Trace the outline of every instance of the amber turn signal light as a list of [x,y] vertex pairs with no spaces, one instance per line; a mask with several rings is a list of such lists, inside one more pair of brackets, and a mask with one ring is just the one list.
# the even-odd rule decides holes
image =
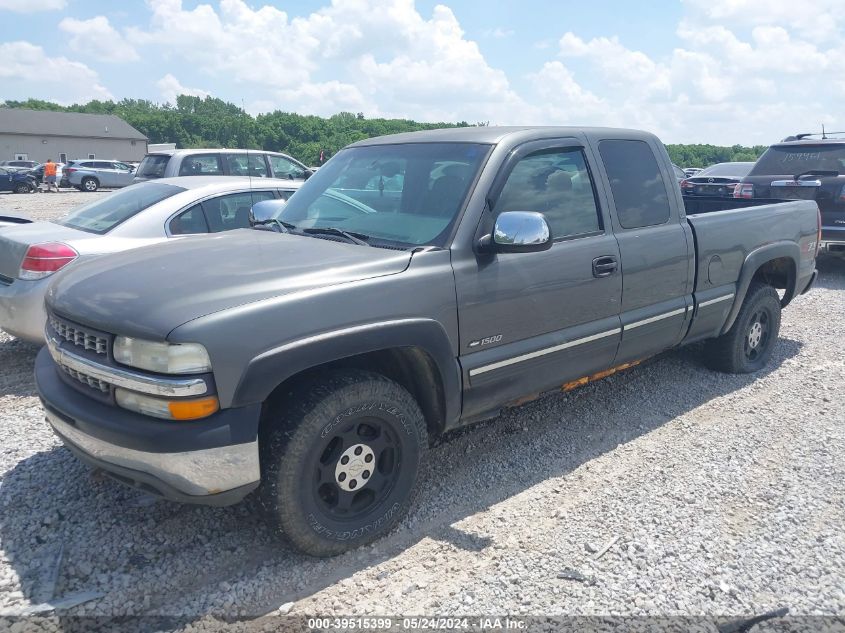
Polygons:
[[173,420],[193,420],[203,418],[213,414],[219,409],[219,402],[216,396],[211,396],[194,400],[188,400],[172,401],[167,404]]

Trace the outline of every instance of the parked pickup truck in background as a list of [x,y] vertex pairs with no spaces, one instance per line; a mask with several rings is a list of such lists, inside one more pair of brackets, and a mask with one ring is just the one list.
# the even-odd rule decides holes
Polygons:
[[816,203],[694,198],[687,211],[664,147],[653,134],[619,129],[478,127],[431,131],[369,139],[345,148],[308,180],[275,217],[253,217],[273,230],[243,230],[148,247],[85,263],[58,275],[47,292],[47,344],[36,360],[37,383],[49,423],[71,451],[121,481],[177,501],[230,505],[256,489],[262,504],[295,547],[314,555],[333,555],[376,539],[397,524],[413,502],[431,437],[491,416],[527,397],[583,381],[680,345],[706,340],[706,361],[722,372],[755,372],[767,363],[778,338],[781,310],[813,284],[820,221]]

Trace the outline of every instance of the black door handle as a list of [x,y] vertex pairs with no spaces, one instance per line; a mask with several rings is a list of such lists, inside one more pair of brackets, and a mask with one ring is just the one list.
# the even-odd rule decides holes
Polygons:
[[611,276],[618,269],[618,263],[615,257],[611,256],[602,256],[594,259],[592,264],[593,276],[599,278]]

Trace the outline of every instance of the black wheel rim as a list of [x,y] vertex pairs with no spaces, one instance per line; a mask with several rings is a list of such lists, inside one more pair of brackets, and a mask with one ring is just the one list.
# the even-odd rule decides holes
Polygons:
[[768,348],[770,342],[771,326],[771,314],[766,308],[760,308],[752,316],[744,341],[744,351],[746,359],[751,362],[755,362],[761,358]]
[[395,432],[382,420],[371,418],[360,418],[336,430],[324,440],[313,468],[313,495],[318,508],[328,516],[337,521],[353,521],[367,515],[380,505],[390,494],[399,478],[401,462],[401,447]]

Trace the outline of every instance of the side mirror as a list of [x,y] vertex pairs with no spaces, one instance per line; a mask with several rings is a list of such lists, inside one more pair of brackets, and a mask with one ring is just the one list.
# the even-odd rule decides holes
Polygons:
[[255,203],[250,210],[248,216],[250,226],[262,225],[273,221],[284,206],[286,202],[285,200],[275,199],[273,200],[266,200]]
[[496,220],[492,235],[482,237],[479,245],[481,250],[505,253],[546,251],[551,248],[553,241],[550,228],[543,213],[524,211],[508,211],[500,213]]

